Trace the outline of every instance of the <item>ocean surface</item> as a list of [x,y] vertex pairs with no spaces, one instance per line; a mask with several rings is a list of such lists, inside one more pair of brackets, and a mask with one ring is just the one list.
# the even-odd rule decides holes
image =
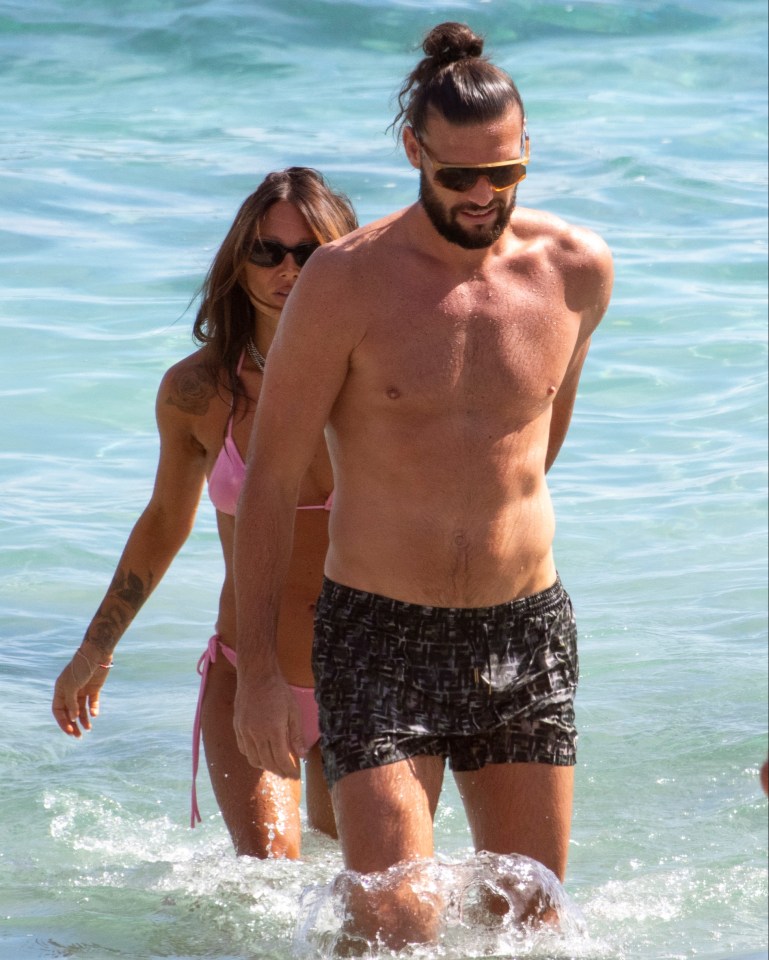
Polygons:
[[[191,299],[240,202],[270,169],[313,164],[351,196],[364,224],[414,200],[418,179],[388,131],[396,94],[426,29],[445,19],[464,20],[487,36],[487,52],[516,78],[528,107],[533,159],[518,199],[596,229],[615,251],[617,278],[613,303],[593,342],[569,437],[550,478],[558,519],[556,558],[581,628],[580,748],[570,862],[563,894],[584,921],[550,942],[448,922],[440,944],[416,953],[428,958],[521,957],[597,960],[755,960],[767,958],[767,802],[757,778],[767,750],[767,12],[765,0],[458,0],[441,4],[414,0],[0,0],[0,772],[0,959],[183,960],[276,960],[325,955],[320,927],[334,920],[331,884],[342,864],[335,844],[309,835],[301,863],[237,860],[205,776],[200,779],[202,826],[188,829],[190,739],[197,684],[195,664],[212,629],[222,569],[212,507],[204,501],[190,541],[119,647],[95,730],[80,743],[64,737],[50,715],[51,688],[102,596],[128,532],[150,494],[157,453],[153,400],[163,370],[191,350]],[[448,777],[435,828],[441,867],[449,877],[477,867],[457,792]]]

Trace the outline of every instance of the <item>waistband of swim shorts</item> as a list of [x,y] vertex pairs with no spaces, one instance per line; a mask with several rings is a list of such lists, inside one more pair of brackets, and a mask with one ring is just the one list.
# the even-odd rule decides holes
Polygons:
[[359,609],[365,609],[412,617],[431,616],[477,619],[493,619],[499,617],[541,616],[559,608],[569,598],[557,573],[556,580],[551,586],[535,594],[494,605],[479,607],[446,607],[417,604],[398,600],[343,585],[324,577],[321,590],[321,598],[335,605],[353,604]]

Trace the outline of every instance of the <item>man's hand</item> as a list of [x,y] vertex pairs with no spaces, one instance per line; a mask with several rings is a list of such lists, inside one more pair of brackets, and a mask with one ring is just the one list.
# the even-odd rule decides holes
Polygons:
[[299,757],[304,757],[305,753],[298,705],[282,676],[273,676],[258,680],[247,680],[239,675],[234,707],[234,727],[239,748],[254,768],[268,770],[278,775],[295,779],[300,776]]

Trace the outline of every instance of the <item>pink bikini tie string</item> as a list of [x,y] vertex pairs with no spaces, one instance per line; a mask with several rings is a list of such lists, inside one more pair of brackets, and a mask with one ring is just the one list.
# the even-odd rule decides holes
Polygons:
[[197,663],[197,672],[201,676],[201,680],[193,728],[192,759],[191,819],[189,825],[193,828],[202,821],[197,800],[196,779],[199,766],[199,758],[201,735],[201,713],[210,665],[216,661],[219,648],[227,660],[234,666],[236,665],[236,652],[222,642],[216,633],[209,639],[207,647]]

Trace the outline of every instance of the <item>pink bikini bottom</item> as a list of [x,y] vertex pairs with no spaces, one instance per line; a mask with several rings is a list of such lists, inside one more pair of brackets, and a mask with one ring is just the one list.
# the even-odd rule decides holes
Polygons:
[[[215,662],[219,650],[231,665],[236,666],[237,658],[234,650],[222,642],[216,633],[210,639],[206,649],[198,661],[197,670],[201,678],[199,693],[193,728],[192,761],[191,822],[193,828],[201,819],[197,801],[196,780],[199,764],[199,756],[201,736],[201,712],[210,664]],[[320,735],[318,723],[318,708],[314,696],[314,688],[288,685],[297,702],[300,712],[303,739],[307,752],[318,742]]]

